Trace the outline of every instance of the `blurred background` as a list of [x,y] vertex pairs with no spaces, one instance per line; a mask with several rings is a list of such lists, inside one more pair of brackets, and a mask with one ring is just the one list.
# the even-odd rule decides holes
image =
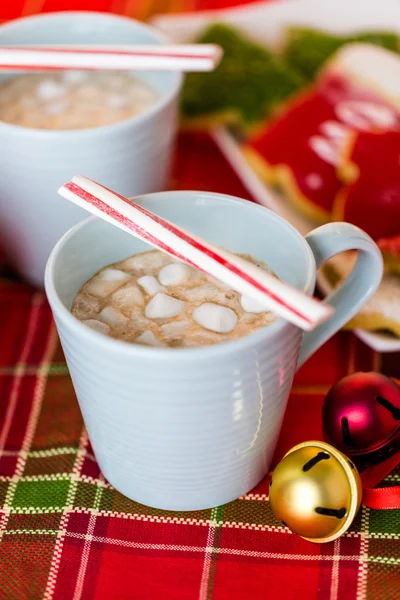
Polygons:
[[218,9],[250,3],[250,0],[13,0],[12,2],[0,2],[0,20],[3,21],[23,16],[27,16],[39,13],[66,10],[92,10],[127,15],[144,21],[154,15],[159,14],[198,10]]

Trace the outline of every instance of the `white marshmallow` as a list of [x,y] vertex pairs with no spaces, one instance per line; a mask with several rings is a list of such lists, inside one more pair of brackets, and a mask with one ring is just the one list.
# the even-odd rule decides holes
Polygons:
[[110,285],[110,282],[105,282],[97,278],[96,278],[87,285],[86,290],[89,294],[98,298],[104,298],[108,296],[119,285],[114,283]]
[[146,293],[152,296],[160,292],[165,292],[168,290],[164,286],[160,285],[159,281],[155,277],[151,275],[147,275],[139,278],[136,282],[144,289]]
[[119,327],[123,326],[127,323],[128,319],[118,311],[110,306],[106,306],[98,315],[99,319],[105,323],[109,324],[110,326]]
[[112,297],[120,307],[125,309],[136,306],[144,306],[144,298],[142,293],[136,285],[132,284],[122,288],[116,291],[112,296]]
[[110,268],[104,270],[87,285],[86,290],[88,293],[96,297],[104,298],[113,292],[122,285],[122,283],[130,278],[130,275],[119,270]]
[[148,331],[145,331],[135,339],[135,342],[141,344],[156,347],[161,347],[165,345],[156,337],[156,335],[150,330],[146,330]]
[[159,273],[158,278],[162,285],[167,286],[179,285],[185,282],[188,282],[195,272],[193,268],[188,265],[184,263],[172,263],[162,268]]
[[128,258],[119,264],[122,268],[126,268],[128,270],[150,274],[158,274],[159,269],[168,264],[172,263],[174,259],[168,255],[160,251],[150,251],[148,252],[140,253]]
[[103,281],[122,281],[127,279],[131,276],[130,275],[120,270],[111,268],[108,268],[104,270],[99,274]]
[[68,71],[63,72],[63,79],[65,83],[72,84],[78,84],[83,82],[88,78],[88,74],[83,71],[79,71],[72,70]]
[[183,333],[187,329],[190,324],[188,320],[178,320],[180,321],[175,321],[161,325],[160,329],[165,336],[172,336],[177,335]]
[[55,81],[49,80],[45,80],[40,82],[36,89],[36,93],[41,99],[46,101],[55,99],[60,97],[66,94],[67,90],[63,85]]
[[241,298],[241,305],[244,311],[246,312],[253,313],[257,313],[268,312],[269,309],[263,304],[257,301],[250,297],[242,295]]
[[212,303],[205,303],[194,309],[192,316],[196,323],[197,323],[206,329],[220,333],[227,333],[233,331],[237,323],[238,319],[236,314],[232,309]]
[[185,309],[185,302],[174,298],[163,293],[158,293],[151,300],[146,307],[145,312],[146,317],[152,319],[162,318],[164,319],[177,316]]
[[88,319],[83,321],[83,324],[84,323],[92,329],[99,332],[104,334],[108,334],[110,332],[110,328],[108,324],[102,322],[94,319]]

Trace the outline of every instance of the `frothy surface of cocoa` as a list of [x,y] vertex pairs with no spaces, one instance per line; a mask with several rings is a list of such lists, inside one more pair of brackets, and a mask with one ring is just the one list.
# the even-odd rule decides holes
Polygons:
[[112,124],[132,117],[148,109],[158,98],[157,92],[144,81],[127,73],[109,72],[67,71],[47,74],[30,74],[20,75],[10,79],[0,85],[0,121],[29,128],[55,130],[75,130],[92,128]]
[[[246,305],[241,294],[192,267],[187,268],[173,258],[159,251],[155,250],[134,255],[122,261],[103,268],[79,290],[72,307],[72,314],[88,326],[106,335],[128,342],[157,347],[192,347],[216,344],[242,337],[275,321],[275,315],[267,310],[263,312],[248,312],[242,307]],[[240,255],[266,270],[267,266],[246,255]],[[172,269],[167,265],[175,265],[179,268]]]

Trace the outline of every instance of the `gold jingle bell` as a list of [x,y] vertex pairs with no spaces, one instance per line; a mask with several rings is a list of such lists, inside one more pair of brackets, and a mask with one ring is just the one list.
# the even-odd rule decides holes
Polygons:
[[362,486],[359,474],[352,462],[343,454],[327,443],[318,441],[308,441],[295,446],[285,455],[274,471],[271,479],[269,498],[274,516],[292,531],[310,542],[323,543],[333,541],[342,535],[350,526],[360,506],[362,497]]

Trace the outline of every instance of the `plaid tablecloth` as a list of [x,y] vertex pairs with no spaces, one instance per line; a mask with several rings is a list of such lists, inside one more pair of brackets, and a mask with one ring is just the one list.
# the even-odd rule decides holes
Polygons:
[[[231,504],[202,512],[176,513],[151,509],[131,501],[114,490],[102,477],[89,443],[45,295],[9,278],[5,267],[0,285],[0,506],[0,599],[131,600],[298,600],[387,600],[400,598],[400,511],[374,511],[363,507],[349,532],[336,542],[318,546],[302,540],[273,519],[269,505],[266,482]],[[330,341],[297,373],[274,462],[291,446],[306,439],[321,439],[321,406],[327,390],[340,377],[357,370],[377,370],[400,376],[399,359],[377,356],[349,334],[342,333]],[[178,143],[172,188],[212,190],[249,197],[211,141],[201,136],[181,136]],[[59,3],[54,0],[15,1],[0,6],[0,19],[21,13],[56,8],[94,8],[136,13],[137,3],[100,0]],[[400,469],[388,476],[387,485],[400,483]]]
[[[204,600],[313,599],[328,600],[394,599],[400,597],[400,511],[379,512],[363,508],[348,534],[333,543],[320,546],[305,542],[274,520],[269,507],[266,481],[242,498],[228,505],[200,512],[176,513],[154,510],[130,501],[113,489],[101,476],[90,446],[44,294],[19,283],[4,280],[0,286],[0,504],[0,597],[5,599],[108,600],[120,599],[155,600]],[[278,447],[276,460],[295,443],[308,439],[321,439],[321,405],[328,388],[340,377],[356,370],[381,369],[381,359],[349,334],[340,334],[323,347],[301,370],[296,377]],[[182,136],[179,141],[173,186],[177,188],[195,188],[247,195],[215,147],[207,138]],[[399,472],[390,476],[390,482],[400,481]]]

